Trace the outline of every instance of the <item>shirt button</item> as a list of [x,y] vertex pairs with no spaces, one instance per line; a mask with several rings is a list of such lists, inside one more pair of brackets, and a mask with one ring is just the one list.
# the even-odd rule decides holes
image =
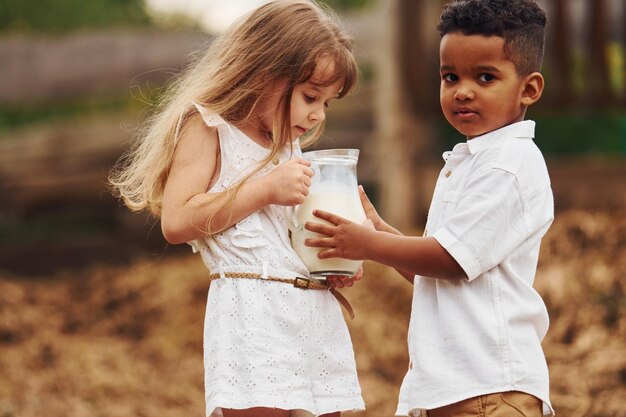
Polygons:
[[450,170],[446,172],[445,175],[446,178],[450,177],[450,176],[452,172]]
[[274,165],[278,165],[280,161],[278,157],[276,157],[272,159],[272,162]]

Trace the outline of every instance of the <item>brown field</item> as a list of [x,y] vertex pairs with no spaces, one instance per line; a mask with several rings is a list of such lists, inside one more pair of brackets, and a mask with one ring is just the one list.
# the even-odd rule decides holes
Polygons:
[[[203,416],[202,345],[202,324],[207,287],[206,272],[199,258],[190,255],[169,257],[162,260],[141,261],[122,267],[99,265],[37,279],[4,274],[0,280],[0,416],[7,417],[156,416]],[[551,372],[552,400],[559,415],[569,417],[626,417],[626,220],[621,210],[612,213],[569,210],[560,213],[544,242],[535,286],[546,300],[552,323],[544,345]],[[368,411],[361,413],[345,413],[349,416],[393,416],[399,386],[407,365],[406,332],[410,308],[411,286],[392,270],[367,262],[364,280],[344,292],[354,305],[357,317],[349,323],[355,347],[360,378]]]

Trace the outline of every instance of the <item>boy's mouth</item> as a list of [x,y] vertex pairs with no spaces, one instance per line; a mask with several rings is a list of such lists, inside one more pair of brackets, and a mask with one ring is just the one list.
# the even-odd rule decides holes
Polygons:
[[468,118],[478,114],[476,111],[466,108],[457,108],[459,109],[455,109],[454,114],[461,118]]

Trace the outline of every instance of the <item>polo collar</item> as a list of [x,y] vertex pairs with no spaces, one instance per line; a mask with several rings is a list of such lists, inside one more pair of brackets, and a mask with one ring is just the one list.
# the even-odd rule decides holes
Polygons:
[[501,142],[498,139],[505,137],[512,138],[521,138],[532,139],[534,138],[535,122],[531,120],[525,120],[520,122],[514,123],[469,140],[467,140],[469,151],[472,155],[486,148],[497,145]]

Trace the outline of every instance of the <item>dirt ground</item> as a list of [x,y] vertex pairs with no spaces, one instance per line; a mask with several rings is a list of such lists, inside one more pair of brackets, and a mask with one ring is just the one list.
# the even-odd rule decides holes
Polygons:
[[[159,260],[139,260],[128,266],[93,265],[81,269],[35,278],[4,274],[0,278],[0,417],[62,416],[153,417],[203,415],[202,348],[202,324],[208,283],[205,270],[199,258],[192,255],[178,255]],[[551,372],[551,397],[559,416],[571,417],[626,417],[626,220],[622,211],[600,212],[569,210],[558,215],[544,242],[535,286],[547,302],[552,324],[543,345]],[[354,306],[356,317],[349,325],[354,343],[359,373],[367,408],[366,412],[345,414],[357,417],[391,416],[395,410],[398,390],[407,365],[406,332],[410,308],[411,286],[392,270],[367,262],[365,278],[356,286],[344,291]]]

